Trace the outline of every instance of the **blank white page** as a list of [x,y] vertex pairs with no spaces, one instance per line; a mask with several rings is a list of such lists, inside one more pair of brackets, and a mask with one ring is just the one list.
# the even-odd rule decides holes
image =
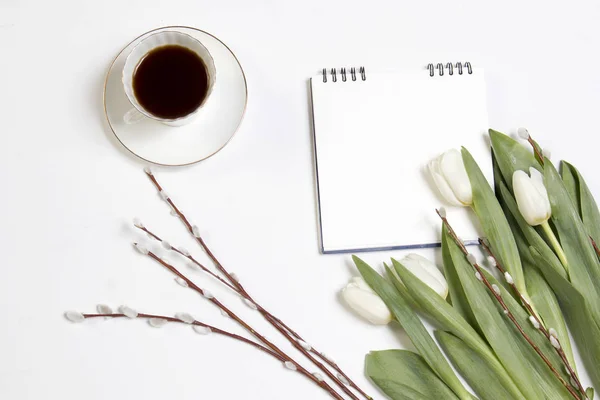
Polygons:
[[[430,77],[427,70],[419,70],[380,74],[367,72],[365,82],[358,75],[355,82],[348,78],[344,83],[338,73],[337,82],[318,76],[311,78],[321,244],[323,253],[427,247],[439,245],[441,224],[434,209],[444,204],[426,171],[427,162],[449,149],[464,146],[471,152],[491,182],[491,159],[487,135],[488,124],[486,104],[485,82],[482,70],[474,68],[472,75],[466,72]],[[466,209],[447,207],[451,223],[461,237],[467,240],[477,240],[478,232]]]

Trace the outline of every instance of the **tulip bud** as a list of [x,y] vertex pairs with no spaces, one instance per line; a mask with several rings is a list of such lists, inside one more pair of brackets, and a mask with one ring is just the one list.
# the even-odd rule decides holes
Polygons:
[[428,260],[428,259],[417,254],[411,253],[406,256],[399,261],[404,267],[442,297],[445,299],[448,294],[448,285],[443,275],[435,264]]
[[530,168],[530,177],[523,171],[519,170],[514,172],[513,177],[513,188],[518,208],[520,212],[528,224],[532,226],[536,226],[544,223],[551,217],[551,207],[547,191],[544,185],[542,174],[536,168]]
[[349,307],[359,315],[375,325],[386,325],[391,321],[392,317],[389,310],[383,301],[367,284],[362,277],[354,277],[341,292],[342,297]]
[[451,149],[429,163],[428,168],[431,175],[441,195],[449,204],[457,206],[470,206],[472,203],[472,187],[466,170],[463,161],[461,153],[455,149]]

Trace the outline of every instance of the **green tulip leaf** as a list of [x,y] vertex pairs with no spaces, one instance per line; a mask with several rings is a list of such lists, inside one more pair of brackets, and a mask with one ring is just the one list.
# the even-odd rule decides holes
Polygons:
[[462,340],[452,334],[442,331],[435,331],[435,335],[438,341],[456,368],[482,400],[515,399],[524,399],[523,395],[519,392],[516,394],[508,390],[500,380],[499,382],[495,369],[491,367],[488,359],[481,357],[480,353],[475,351]]
[[554,328],[556,331],[560,340],[562,348],[571,366],[576,370],[576,366],[572,350],[570,339],[565,321],[557,299],[550,286],[537,268],[530,264],[524,263],[524,271],[526,283],[533,303],[543,322],[547,329]]
[[[545,269],[543,272],[546,279],[554,291],[561,305],[563,312],[579,350],[579,353],[583,359],[593,383],[596,387],[600,387],[600,368],[598,368],[598,360],[600,360],[600,326],[595,320],[588,301],[568,280],[561,276],[552,269]],[[545,258],[532,246],[530,249],[532,254],[536,260],[536,264],[539,265],[546,262]]]
[[536,159],[531,151],[520,143],[506,135],[492,129],[489,132],[494,157],[497,163],[507,185],[512,192],[512,178],[515,171],[522,170],[528,172],[531,166],[542,172],[543,170],[540,164]]
[[404,284],[399,278],[395,272],[384,262],[384,266],[386,271],[387,278],[396,288],[399,292],[403,294],[405,299],[409,304],[412,309],[418,312],[423,311],[420,305],[412,296],[409,292]]
[[505,216],[501,207],[491,187],[475,161],[469,152],[463,148],[462,151],[464,164],[470,180],[473,192],[473,208],[479,220],[486,237],[495,256],[508,272],[512,275],[516,285],[523,294],[527,294],[522,268],[521,262],[516,244]]
[[444,273],[449,289],[449,299],[450,303],[457,312],[476,330],[482,334],[467,299],[453,264],[448,245],[448,238],[444,235],[442,235],[442,254]]
[[[596,202],[591,192],[584,179],[577,169],[572,164],[562,161],[562,175],[565,186],[575,201],[576,208],[580,215],[583,223],[587,229],[589,235],[593,238],[595,242],[600,244],[600,212]],[[570,177],[565,182],[565,176]],[[572,189],[575,194],[571,194]]]
[[365,371],[367,376],[389,397],[393,400],[412,399],[416,400],[427,399],[459,399],[431,369],[419,354],[406,350],[371,351],[366,357],[366,364]]
[[571,165],[563,161],[561,163],[561,177],[563,181],[565,188],[569,194],[573,203],[580,215],[581,215],[580,202],[579,190],[574,173],[573,168],[572,170]]
[[591,243],[589,236],[558,173],[550,161],[546,160],[544,167],[545,184],[547,188],[552,210],[552,219],[563,249],[568,261],[570,282],[587,300],[596,321],[600,321],[600,263]]
[[489,134],[494,156],[504,179],[508,187],[512,190],[512,179],[514,172],[518,170],[529,171],[529,167],[534,167],[542,172],[542,167],[533,154],[530,149],[506,135],[492,129],[490,129]]
[[424,283],[399,262],[393,259],[392,261],[395,269],[404,284],[404,288],[419,305],[422,310],[433,319],[445,330],[449,331],[459,338],[472,349],[482,361],[486,363],[496,382],[505,388],[505,391],[511,394],[510,398],[517,398],[524,399],[524,397],[488,345],[482,338],[462,316],[436,292]]
[[353,256],[354,263],[366,282],[379,296],[383,300],[397,320],[399,321],[419,353],[430,367],[452,390],[461,400],[471,399],[471,396],[461,383],[449,364],[415,312],[411,308],[406,299],[396,289],[391,283],[387,281],[367,264],[357,256]]
[[[484,333],[485,337],[498,358],[523,394],[528,399],[568,399],[570,395],[547,366],[520,334],[513,325],[499,309],[497,301],[493,299],[487,288],[476,278],[473,266],[469,263],[458,246],[448,237],[448,247],[455,267],[461,283],[475,317]],[[507,293],[505,301],[514,300]],[[447,228],[445,228],[443,234],[449,236]],[[531,384],[536,381],[536,385]]]
[[[516,301],[511,295],[511,290],[501,286],[493,275],[484,270],[483,273],[490,283],[498,285],[505,303],[523,330],[531,340],[542,352],[562,378],[568,383],[569,377],[564,369],[564,365],[562,360],[553,347],[550,342],[541,331],[534,327],[529,319],[530,315],[517,299]],[[544,371],[554,378],[551,382],[563,390],[564,387],[559,382],[555,376],[538,354],[532,351],[532,353],[540,366],[543,365]],[[528,345],[524,346],[529,350],[533,350]],[[518,337],[522,337],[519,333]]]

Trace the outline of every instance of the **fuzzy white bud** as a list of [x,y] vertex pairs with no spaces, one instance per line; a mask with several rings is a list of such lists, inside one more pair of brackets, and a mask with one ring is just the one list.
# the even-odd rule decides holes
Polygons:
[[190,269],[196,271],[200,270],[200,268],[197,264],[193,263],[188,263],[187,266]]
[[172,216],[177,217],[180,215],[173,209],[171,209],[170,214]]
[[79,323],[84,321],[85,319],[84,315],[81,313],[77,311],[68,311],[64,313],[65,318],[71,322],[75,323]]
[[508,284],[512,285],[514,284],[514,280],[512,276],[511,276],[509,272],[505,272],[504,275],[505,279]]
[[482,281],[483,279],[481,274],[479,274],[481,273],[477,271],[476,273],[475,271],[475,276],[477,280]]
[[103,304],[98,304],[96,307],[98,313],[101,314],[112,314],[113,312],[112,308],[110,306]]
[[467,255],[467,259],[470,264],[475,265],[477,263],[476,258],[472,253],[468,253]]
[[205,289],[204,288],[202,294],[206,299],[210,299],[209,300],[214,298],[214,295],[212,293]]
[[180,247],[178,249],[180,253],[184,256],[189,257],[191,254],[186,248]]
[[320,353],[320,356],[324,359],[328,361],[333,364],[335,364],[335,363],[332,358],[331,358],[324,353]]
[[223,317],[229,318],[230,316],[227,311],[226,311],[223,309],[221,309],[221,313]]
[[143,225],[142,221],[138,218],[137,217],[133,219],[133,223],[135,227],[142,229],[145,228],[144,223]]
[[530,135],[527,129],[523,127],[519,127],[517,131],[518,136],[522,139],[527,140],[530,138]]
[[193,235],[197,238],[199,238],[201,237],[201,233],[199,227],[195,225],[192,227],[192,231]]
[[540,329],[540,324],[537,319],[533,316],[529,316],[529,320],[535,329]]
[[440,207],[438,211],[441,218],[446,219],[447,217],[447,213],[445,208],[444,207]]
[[164,240],[161,243],[162,247],[166,249],[167,250],[172,250],[172,246],[171,245],[168,241]]
[[310,351],[312,350],[312,346],[306,342],[302,340],[298,339],[297,340],[298,344],[306,351]]
[[298,370],[297,369],[296,365],[292,362],[290,361],[286,361],[284,364],[285,367],[290,370],[294,371]]
[[338,372],[337,377],[344,385],[349,386],[350,384],[348,380],[345,376]]
[[153,175],[153,173],[152,169],[148,166],[144,167],[144,172],[149,175]]
[[242,302],[243,301],[245,305],[254,310],[257,310],[258,308],[255,303],[254,303],[250,300],[246,298],[242,298]]
[[501,296],[501,291],[499,287],[495,284],[493,284],[491,285],[494,292],[499,296]]
[[157,328],[159,328],[163,326],[169,322],[165,319],[161,318],[152,318],[148,320],[148,324],[152,327]]
[[316,372],[312,374],[317,380],[319,382],[323,382],[324,380],[323,376],[320,373]]
[[488,265],[491,267],[495,267],[497,266],[497,262],[495,258],[491,256],[488,256],[487,259]]
[[239,277],[234,273],[230,273],[231,278],[236,282],[239,282]]
[[176,277],[175,280],[175,282],[179,285],[183,287],[189,287],[189,286],[188,282],[184,279],[180,277]]
[[119,307],[119,312],[129,318],[134,319],[138,317],[138,312],[135,310],[127,306],[123,305]]
[[134,243],[134,247],[135,247],[137,251],[144,255],[148,255],[149,253],[149,251],[147,247],[139,243]]
[[191,315],[188,313],[178,313],[174,316],[178,319],[187,324],[192,324],[195,320],[195,318]]
[[561,348],[561,346],[557,338],[553,336],[550,336],[550,342],[555,349],[560,350]]
[[505,309],[504,308],[503,312],[506,316],[507,315],[509,314],[509,310]]
[[208,327],[197,325],[193,325],[193,329],[197,334],[206,335],[210,334],[212,331],[210,327]]
[[521,296],[521,300],[523,304],[523,305],[527,306],[531,305],[530,304],[529,300],[522,295]]
[[558,339],[558,335],[557,331],[553,328],[549,328],[549,335],[550,335]]
[[169,199],[169,195],[168,194],[165,190],[161,190],[159,193],[160,197],[164,200],[167,201]]

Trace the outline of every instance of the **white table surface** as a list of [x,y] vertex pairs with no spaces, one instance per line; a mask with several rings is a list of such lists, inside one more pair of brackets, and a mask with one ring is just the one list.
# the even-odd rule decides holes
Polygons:
[[[73,399],[328,399],[319,388],[253,349],[221,337],[194,335],[189,328],[173,325],[153,330],[140,321],[98,321],[77,325],[67,323],[61,315],[68,308],[92,312],[97,303],[128,304],[140,310],[162,313],[186,311],[242,332],[210,306],[174,283],[171,275],[133,251],[130,243],[140,237],[129,224],[135,215],[175,242],[194,247],[177,220],[171,216],[142,172],[142,163],[120,148],[103,119],[101,92],[105,71],[117,51],[132,38],[155,27],[177,24],[198,27],[220,37],[238,56],[248,78],[249,102],[245,121],[233,141],[214,158],[189,168],[155,170],[171,194],[201,228],[223,262],[237,273],[257,298],[335,360],[377,399],[382,397],[363,375],[363,358],[369,350],[409,346],[400,330],[367,325],[346,310],[336,294],[353,273],[348,256],[323,256],[318,253],[307,78],[324,66],[365,65],[370,69],[422,65],[432,61],[463,60],[487,68],[490,125],[508,132],[523,124],[553,153],[553,159],[567,158],[580,166],[594,192],[600,194],[600,176],[597,172],[597,117],[600,104],[600,3],[596,1],[401,1],[289,2],[269,0],[113,1],[0,1],[0,109],[2,140],[0,147],[0,316],[0,398],[15,400],[50,398]],[[247,317],[285,348],[290,348],[255,315]],[[363,255],[373,264],[402,252]],[[224,299],[245,315],[250,311],[231,295]],[[210,282],[198,274],[198,282]],[[220,293],[212,282],[206,285]]]

